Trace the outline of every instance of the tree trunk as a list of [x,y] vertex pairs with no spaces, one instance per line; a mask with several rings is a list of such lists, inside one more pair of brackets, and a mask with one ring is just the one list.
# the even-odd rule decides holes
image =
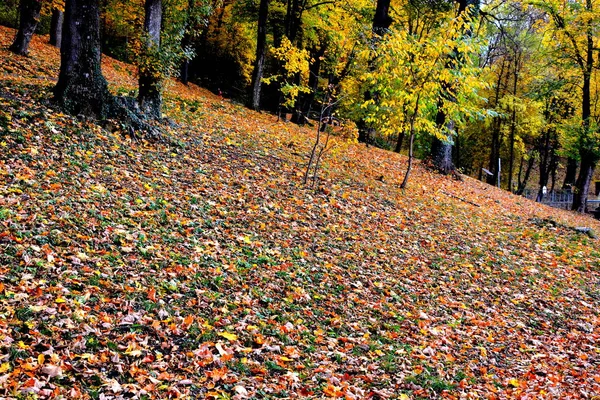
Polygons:
[[576,159],[569,157],[567,160],[567,164],[566,169],[565,176],[562,187],[564,189],[572,189],[575,183],[577,177],[578,163]]
[[401,151],[405,135],[405,133],[406,132],[402,131],[398,134],[398,136],[396,144],[394,151],[397,153],[400,153]]
[[[535,159],[532,154],[530,155],[525,173],[523,180],[519,182],[519,185],[516,194],[518,195],[522,195],[527,185],[528,181],[530,177],[531,171],[533,167]],[[519,177],[520,179],[521,172],[520,170],[519,173]]]
[[113,98],[109,93],[107,83],[101,72],[101,47],[99,32],[99,7],[98,0],[67,0],[65,4],[64,38],[61,48],[61,63],[58,81],[54,91],[54,99],[71,114],[82,114],[102,118],[107,115]]
[[409,153],[408,164],[406,172],[403,180],[400,187],[402,189],[406,188],[411,170],[414,156],[413,154],[414,142],[414,136],[415,136],[413,123],[411,120],[411,126],[409,140]]
[[[188,4],[186,21],[185,26],[185,31],[182,38],[181,45],[182,49],[186,50],[190,45],[192,41],[190,32],[196,27],[194,26],[190,26],[190,21],[192,21],[193,15],[195,12],[195,0],[188,0]],[[180,74],[179,79],[184,85],[188,85],[190,77],[189,75],[190,59],[187,57],[185,57],[182,62],[180,69]]]
[[[500,156],[501,136],[502,119],[497,115],[493,120],[491,125],[492,133],[490,156],[488,164],[488,169],[493,175],[487,175],[486,182],[491,185],[495,185],[498,178],[498,160]],[[495,91],[494,107],[497,107],[499,102],[500,96],[502,89],[502,83],[506,66],[506,62],[503,60],[497,81]],[[507,72],[504,88],[506,88],[508,84],[509,75]]]
[[35,31],[40,18],[41,6],[41,0],[21,0],[19,9],[20,15],[19,29],[18,30],[14,41],[9,48],[10,51],[20,55],[27,55],[28,51],[28,46]]
[[582,158],[580,172],[575,185],[576,189],[574,192],[572,209],[581,213],[585,212],[586,204],[590,186],[596,163],[592,161],[592,157]]
[[50,32],[50,38],[49,43],[54,46],[60,48],[62,40],[62,33],[64,17],[64,13],[60,10],[56,8],[52,8],[52,14]]
[[[582,128],[581,137],[579,143],[579,151],[581,166],[578,178],[575,183],[576,189],[574,195],[572,209],[581,212],[585,212],[586,204],[590,185],[596,164],[598,160],[597,145],[596,140],[592,139],[591,128],[591,76],[594,64],[594,38],[591,19],[587,24],[586,37],[585,64],[581,65],[583,74],[582,97]],[[586,8],[590,13],[592,10],[592,0],[586,0]]]
[[[434,136],[433,140],[431,152],[431,158],[436,169],[445,174],[451,173],[455,168],[454,164],[452,160],[452,143],[447,141],[447,140],[451,140],[449,136],[446,140],[442,140]],[[453,123],[449,120],[449,124]]]
[[162,0],[146,0],[145,5],[145,10],[144,31],[147,36],[145,46],[146,53],[139,72],[139,90],[138,101],[142,112],[159,119],[161,115],[162,99],[162,88],[161,71],[156,71],[156,64],[159,60],[153,60],[153,55],[157,55],[160,50],[160,41],[162,18]]
[[454,156],[453,161],[456,168],[460,169],[461,167],[461,136],[459,135],[459,131],[457,127],[456,132],[456,137],[454,149]]
[[557,155],[553,152],[550,170],[551,182],[550,192],[554,192],[555,188],[557,171],[558,163],[558,159]]
[[305,3],[298,0],[287,0],[287,7],[286,14],[284,22],[285,36],[289,39],[292,44],[296,44],[296,40],[301,27],[301,21]]
[[184,85],[188,85],[189,81],[189,68],[190,60],[186,59],[185,60],[184,59],[180,68],[180,80]]
[[[298,119],[301,124],[308,122],[309,117],[315,98],[318,88],[319,79],[321,68],[321,64],[322,58],[325,53],[327,48],[324,44],[320,49],[312,48],[310,58],[314,61],[310,63],[309,68],[308,88],[311,89],[309,93],[300,93],[301,105],[299,112],[301,113]],[[329,106],[329,112],[330,114],[334,111]]]
[[260,0],[258,22],[257,39],[256,56],[254,64],[254,68],[252,78],[251,91],[251,106],[253,109],[258,111],[260,108],[260,100],[262,80],[264,72],[266,53],[266,41],[268,10],[269,0]]
[[514,148],[516,136],[516,123],[517,125],[516,117],[516,100],[518,80],[518,76],[520,55],[518,50],[515,55],[515,58],[513,74],[513,101],[511,117],[511,123],[509,141],[509,160],[508,183],[508,190],[512,192],[513,189],[512,186],[514,167]]

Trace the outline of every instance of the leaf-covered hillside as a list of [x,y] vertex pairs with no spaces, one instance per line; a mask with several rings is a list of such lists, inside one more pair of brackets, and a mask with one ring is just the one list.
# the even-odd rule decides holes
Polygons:
[[[600,394],[600,248],[597,240],[572,229],[584,225],[600,232],[600,225],[591,218],[541,206],[473,180],[455,181],[417,165],[407,190],[398,189],[407,160],[391,152],[340,143],[324,162],[319,190],[310,190],[301,183],[313,133],[264,114],[257,114],[192,85],[170,84],[167,95],[167,114],[174,122],[164,143],[141,143],[119,133],[104,130],[93,122],[62,114],[48,103],[59,62],[57,50],[44,44],[45,38],[34,38],[28,59],[5,51],[14,31],[0,29],[0,398],[126,399],[183,398],[229,399],[316,398],[376,399],[461,398],[589,399]],[[136,83],[131,67],[105,58],[104,71],[115,92],[128,92]]]

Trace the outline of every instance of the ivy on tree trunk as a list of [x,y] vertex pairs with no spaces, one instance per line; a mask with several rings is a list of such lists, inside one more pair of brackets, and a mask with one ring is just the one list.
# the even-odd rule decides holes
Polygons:
[[156,71],[156,64],[158,61],[151,56],[158,54],[160,50],[160,41],[162,18],[162,0],[146,0],[145,5],[145,12],[144,31],[146,35],[145,50],[144,59],[140,65],[139,76],[139,92],[138,101],[142,112],[156,118],[161,116],[162,99],[161,76],[160,71]]
[[66,0],[65,7],[64,38],[61,48],[61,64],[58,82],[54,90],[54,99],[67,111],[73,114],[83,114],[100,118],[106,117],[109,112],[112,102],[112,97],[109,92],[107,83],[101,72],[101,47],[99,31],[100,22],[98,0]]

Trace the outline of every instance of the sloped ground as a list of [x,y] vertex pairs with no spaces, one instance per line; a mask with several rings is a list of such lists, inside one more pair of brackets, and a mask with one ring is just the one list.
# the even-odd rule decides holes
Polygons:
[[[5,50],[14,32],[0,27],[0,361],[0,397],[13,398],[199,398],[374,398],[509,398],[588,399],[600,395],[599,242],[571,228],[586,225],[600,232],[600,226],[593,219],[537,205],[468,178],[463,183],[433,174],[417,165],[408,190],[397,189],[407,163],[404,156],[340,142],[325,161],[319,191],[304,188],[301,177],[314,133],[250,111],[199,88],[173,83],[169,88],[167,114],[181,125],[171,131],[171,145],[140,143],[60,113],[49,106],[50,90],[58,70],[58,52],[35,37],[30,58],[16,57]],[[116,93],[136,87],[132,67],[106,58],[104,69]]]

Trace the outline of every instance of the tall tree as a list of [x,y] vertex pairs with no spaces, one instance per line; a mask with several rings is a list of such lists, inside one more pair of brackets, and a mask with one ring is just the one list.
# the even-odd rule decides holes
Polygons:
[[99,0],[67,0],[65,6],[64,39],[61,48],[61,63],[58,81],[54,91],[54,97],[57,102],[68,111],[74,114],[82,113],[100,118],[107,116],[112,102],[112,97],[109,92],[107,83],[101,72],[101,55],[99,5]]
[[[452,146],[453,140],[452,136],[455,129],[455,122],[448,118],[443,107],[439,107],[438,113],[436,117],[436,122],[439,127],[445,129],[448,133],[444,140],[434,135],[431,150],[431,158],[435,167],[443,173],[449,173],[454,171],[455,167],[452,160]],[[468,12],[473,16],[479,14],[480,0],[458,0],[458,16],[460,17],[463,13]],[[446,87],[445,92],[444,99],[440,99],[440,104],[445,101],[454,101],[454,95],[451,87]],[[455,65],[459,62],[461,56],[456,49],[449,63]],[[470,30],[466,30],[465,35],[471,35]]]
[[39,22],[42,3],[42,0],[21,0],[19,6],[20,16],[19,27],[14,41],[9,48],[12,52],[21,55],[27,55],[29,44]]
[[[389,14],[390,10],[390,0],[377,0],[377,3],[372,25],[372,29],[373,37],[372,35],[370,46],[376,47],[377,43],[385,34],[387,32],[393,21]],[[363,121],[361,121],[359,129],[358,142],[368,143],[373,133],[374,129]],[[373,93],[368,90],[365,94],[365,100],[369,101],[377,98],[377,93]],[[371,64],[370,68],[373,68]]]
[[[564,57],[565,52],[568,56],[569,60],[573,60],[579,72],[580,85],[582,91],[580,104],[581,122],[577,146],[580,160],[580,169],[575,183],[572,209],[581,212],[585,211],[586,204],[591,181],[595,168],[600,159],[599,144],[592,129],[592,75],[595,70],[595,64],[594,53],[598,47],[596,29],[598,17],[592,0],[584,0],[564,3],[558,2],[537,2],[535,3],[549,15],[557,42],[558,57]],[[571,170],[574,163],[570,162]]]
[[251,107],[255,110],[259,110],[260,106],[260,97],[262,81],[264,73],[265,61],[266,56],[267,26],[268,10],[269,0],[260,0],[258,19],[257,38],[256,54],[254,64],[251,87]]
[[153,55],[159,54],[161,41],[162,11],[162,0],[145,0],[144,41],[144,53],[142,61],[139,66],[139,91],[138,100],[141,110],[145,113],[153,117],[160,117],[162,104],[162,84],[161,79],[162,75],[156,71],[157,66],[155,64],[158,60]]
[[64,15],[63,11],[55,7],[52,10],[51,24],[50,29],[50,41],[49,39],[50,44],[56,47],[60,48],[62,41],[62,32],[64,19]]

